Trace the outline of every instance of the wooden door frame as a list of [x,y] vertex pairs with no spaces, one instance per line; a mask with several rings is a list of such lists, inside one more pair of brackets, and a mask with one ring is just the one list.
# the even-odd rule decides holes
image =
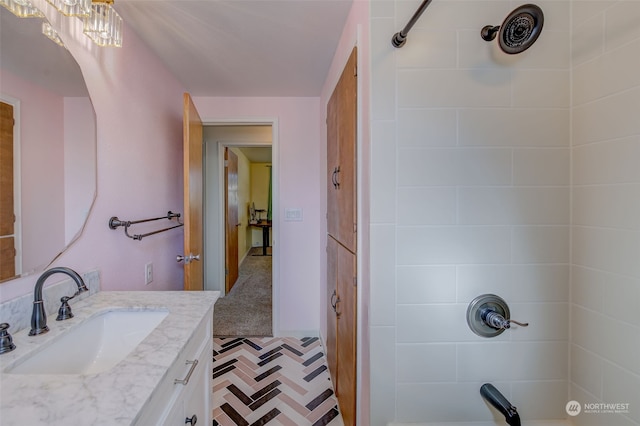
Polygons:
[[21,135],[21,117],[20,100],[4,94],[0,94],[0,100],[5,103],[13,106],[13,116],[14,120],[13,137],[13,171],[14,177],[13,181],[15,222],[14,225],[14,246],[16,251],[15,262],[15,273],[17,278],[22,275],[22,216],[21,207],[22,203],[21,198],[21,151],[20,147]]
[[[203,119],[203,126],[235,126],[270,125],[272,130],[272,141],[261,143],[257,141],[248,142],[236,141],[222,141],[217,143],[218,159],[218,186],[217,190],[218,204],[218,235],[225,236],[224,190],[224,151],[224,147],[271,147],[272,151],[272,214],[273,218],[271,232],[271,238],[273,242],[272,251],[272,332],[277,337],[279,330],[279,300],[276,296],[279,292],[279,264],[280,254],[278,243],[280,234],[279,217],[279,193],[278,118],[259,118],[257,119]],[[218,261],[218,282],[225,283],[224,275],[225,267],[223,254]],[[219,253],[224,253],[225,245],[224,238],[219,238]]]

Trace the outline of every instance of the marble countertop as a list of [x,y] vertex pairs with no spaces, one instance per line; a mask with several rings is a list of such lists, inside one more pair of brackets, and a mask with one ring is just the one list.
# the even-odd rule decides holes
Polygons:
[[[149,399],[169,368],[178,357],[200,323],[219,296],[219,292],[206,291],[202,292],[165,291],[131,292],[121,291],[117,292],[100,292],[73,305],[74,318],[63,321],[55,321],[55,316],[48,316],[49,333],[28,337],[29,328],[12,335],[16,347],[14,351],[0,355],[0,419],[2,424],[46,425],[50,426],[75,424],[94,425],[129,425],[135,420],[143,406]],[[167,310],[169,314],[125,359],[109,370],[93,375],[64,375],[12,374],[4,373],[18,363],[22,357],[34,353],[41,347],[92,316],[104,312],[123,309],[130,310]]]

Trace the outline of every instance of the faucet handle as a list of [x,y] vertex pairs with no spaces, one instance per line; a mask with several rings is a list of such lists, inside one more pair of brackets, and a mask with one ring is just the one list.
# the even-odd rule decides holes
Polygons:
[[8,333],[7,329],[10,327],[8,323],[0,323],[0,355],[11,351],[15,349],[16,347],[12,340],[12,336]]
[[56,317],[56,321],[60,321],[72,318],[74,317],[73,313],[72,313],[70,305],[69,306],[68,301],[74,297],[75,297],[75,295],[71,297],[65,296],[61,297],[60,302],[61,300],[61,305],[58,311],[58,316]]
[[526,328],[529,324],[506,318],[498,312],[491,308],[483,308],[481,311],[481,319],[488,325],[496,329],[507,329],[511,327],[511,323],[514,323],[518,325]]

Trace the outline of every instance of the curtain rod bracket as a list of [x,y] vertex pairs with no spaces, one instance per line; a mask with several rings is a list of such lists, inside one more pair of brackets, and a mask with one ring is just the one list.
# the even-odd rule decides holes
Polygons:
[[408,33],[413,26],[420,17],[432,0],[424,0],[420,6],[402,30],[394,34],[391,41],[392,45],[397,48],[404,46]]

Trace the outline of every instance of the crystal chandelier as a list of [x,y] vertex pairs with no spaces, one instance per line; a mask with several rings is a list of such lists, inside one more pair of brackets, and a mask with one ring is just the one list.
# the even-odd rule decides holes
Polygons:
[[33,17],[45,17],[40,10],[33,6],[31,2],[27,0],[0,0],[0,4],[3,6],[15,15],[22,18]]
[[[62,14],[69,17],[77,17],[83,21],[83,31],[95,44],[105,47],[122,47],[123,20],[113,7],[113,0],[46,0]],[[45,18],[44,14],[28,0],[0,0],[0,4],[18,17],[34,17]],[[53,28],[47,23],[43,28],[43,34],[55,42],[62,45],[62,41]]]
[[91,7],[91,12],[89,16],[84,18],[84,33],[90,38],[99,46],[105,46],[122,47],[122,31],[123,23],[122,19],[118,14],[113,7],[113,0],[93,0]]

